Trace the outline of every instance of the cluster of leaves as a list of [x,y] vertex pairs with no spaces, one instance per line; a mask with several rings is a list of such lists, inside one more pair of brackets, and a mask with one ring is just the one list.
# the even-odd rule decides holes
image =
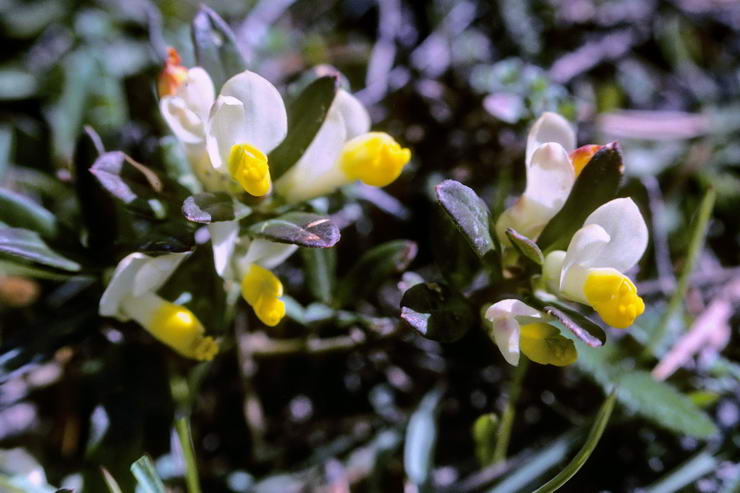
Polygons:
[[[538,0],[494,2],[262,2],[217,6],[235,29],[206,8],[198,13],[179,2],[82,1],[72,10],[60,0],[9,2],[0,8],[6,44],[0,76],[0,92],[9,124],[0,125],[0,205],[2,274],[37,279],[40,299],[26,308],[2,307],[2,374],[0,446],[25,448],[40,462],[50,483],[96,491],[182,489],[212,491],[295,491],[330,486],[394,492],[406,481],[434,490],[478,491],[494,483],[496,492],[557,488],[587,462],[570,484],[576,491],[646,487],[650,491],[731,491],[738,481],[726,464],[737,454],[737,366],[736,332],[723,356],[709,355],[660,383],[648,371],[696,320],[697,308],[684,308],[683,299],[712,301],[738,264],[736,108],[740,101],[736,77],[736,6],[693,2],[600,2],[585,10]],[[641,290],[658,279],[662,288],[647,292],[648,311],[627,334],[608,333],[568,305],[544,305],[576,342],[580,358],[573,369],[530,368],[510,374],[481,325],[479,307],[506,296],[522,296],[521,281],[537,270],[541,256],[579,226],[590,209],[617,193],[616,163],[604,161],[609,180],[579,178],[580,191],[537,242],[509,232],[523,259],[513,280],[501,277],[501,251],[489,225],[519,188],[525,127],[545,109],[597,123],[580,128],[587,141],[621,139],[626,173],[622,193],[635,197],[648,214],[654,245],[640,266]],[[296,77],[305,67],[324,62],[338,66],[372,107],[374,119],[414,148],[415,164],[387,192],[353,187],[296,211],[278,210],[265,214],[221,194],[199,194],[173,138],[162,136],[153,86],[165,47],[164,38],[176,44],[187,64],[203,64],[218,84],[245,64],[273,80],[288,83],[291,144],[272,151],[277,174],[290,167],[318,127],[337,79]],[[108,270],[129,251],[158,252],[196,250],[161,292],[186,304],[225,342],[222,355],[209,365],[194,366],[171,353],[134,325],[112,326],[95,313]],[[305,248],[278,272],[287,285],[288,320],[271,333],[262,332],[243,306],[234,312],[212,267],[209,249],[195,242],[200,225],[239,217],[253,234],[306,246],[335,248]],[[0,487],[22,491],[55,491],[27,480],[39,477],[39,466],[18,469],[32,459],[0,454]],[[708,184],[718,192],[706,250],[701,249],[712,204],[691,223]],[[614,113],[620,108],[695,111],[670,115]],[[686,282],[671,285],[672,265],[671,252]],[[704,280],[690,277],[697,261],[707,273]],[[316,216],[327,219],[319,230],[306,231]],[[400,325],[398,314],[424,337]]]

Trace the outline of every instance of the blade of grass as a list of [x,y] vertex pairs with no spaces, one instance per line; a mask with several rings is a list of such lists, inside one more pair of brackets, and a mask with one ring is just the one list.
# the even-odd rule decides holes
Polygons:
[[715,469],[718,462],[716,458],[706,451],[702,451],[695,455],[687,461],[646,489],[644,493],[673,493],[693,483],[697,480]]
[[185,463],[185,472],[187,488],[189,493],[201,493],[201,491],[196,463],[191,431],[187,417],[181,417],[176,420],[175,425],[180,445],[183,455]]
[[131,470],[143,492],[146,493],[166,493],[165,485],[157,474],[154,466],[149,456],[144,455],[131,465]]
[[542,486],[534,491],[534,493],[550,493],[557,490],[571,479],[576,474],[589,458],[599,441],[608,422],[615,403],[616,394],[612,392],[603,403],[590,430],[583,446],[569,464],[554,477]]
[[123,493],[120,487],[115,479],[105,467],[101,467],[101,473],[103,476],[104,481],[110,493]]
[[654,353],[662,343],[669,325],[681,307],[687,290],[690,277],[703,246],[705,240],[708,223],[712,212],[716,196],[714,188],[709,188],[705,193],[700,204],[694,223],[685,263],[679,278],[677,286],[660,321],[651,335],[646,348],[646,354]]

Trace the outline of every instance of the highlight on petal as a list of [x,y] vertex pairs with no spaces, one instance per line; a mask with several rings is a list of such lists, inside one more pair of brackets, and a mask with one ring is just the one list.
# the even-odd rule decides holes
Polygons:
[[354,138],[345,144],[340,160],[340,167],[349,178],[361,180],[365,184],[378,187],[386,186],[394,181],[399,176],[411,157],[411,150],[403,148],[388,134],[381,132],[370,132]]
[[591,269],[586,278],[583,289],[588,302],[606,323],[615,328],[626,328],[632,325],[635,319],[643,313],[645,306],[642,298],[638,296],[634,283],[625,275],[611,268]]
[[251,71],[244,71],[234,76],[225,82],[219,96],[235,98],[241,103],[243,110],[243,120],[238,124],[244,128],[245,138],[240,143],[245,143],[257,148],[267,154],[281,142],[287,134],[287,115],[284,103],[277,89],[266,79]]
[[243,279],[241,285],[241,289],[242,295],[245,300],[254,310],[258,318],[267,326],[276,326],[285,315],[285,303],[278,298],[283,295],[283,286],[279,279],[270,271],[256,264],[252,264]]
[[358,99],[348,92],[342,89],[339,89],[332,104],[333,108],[329,110],[334,109],[340,113],[344,121],[346,134],[346,139],[351,139],[365,133],[369,132],[371,125],[370,117],[365,107]]
[[160,303],[151,313],[150,317],[147,321],[138,320],[153,336],[176,351],[183,356],[201,361],[207,361],[212,359],[218,351],[218,343],[211,337],[205,336],[205,331],[199,319],[186,307],[159,299]]
[[184,99],[189,107],[205,122],[208,116],[215,99],[215,92],[212,80],[207,72],[202,67],[194,67],[188,70],[187,76],[183,83],[178,90],[178,95]]
[[204,124],[202,119],[193,109],[188,106],[186,101],[182,98],[177,96],[168,96],[161,99],[159,104],[161,113],[166,122],[171,130],[179,140],[187,144],[197,144],[202,142],[205,136],[204,131]]
[[561,116],[555,113],[545,112],[535,121],[528,135],[526,150],[526,164],[529,166],[532,156],[536,150],[541,144],[551,142],[560,144],[568,153],[575,149],[576,141],[575,133],[569,122]]
[[248,143],[248,134],[244,125],[245,118],[245,110],[243,104],[237,98],[219,96],[212,108],[206,127],[206,146],[213,168],[218,170],[226,167],[232,147],[239,144]]
[[618,198],[604,204],[591,213],[585,221],[584,226],[597,225],[604,229],[611,239],[597,257],[587,264],[592,267],[611,267],[623,273],[637,264],[647,248],[648,242],[648,230],[644,219],[637,206],[631,198]]
[[227,221],[211,223],[207,225],[211,240],[215,270],[220,277],[229,277],[230,269],[230,264],[238,237],[239,229],[238,220]]

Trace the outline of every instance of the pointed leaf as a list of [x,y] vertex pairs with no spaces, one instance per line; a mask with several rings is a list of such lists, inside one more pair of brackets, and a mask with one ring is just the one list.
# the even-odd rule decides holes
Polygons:
[[56,268],[68,271],[76,272],[81,269],[80,264],[69,259],[51,250],[36,232],[20,228],[2,228],[0,231],[0,252],[18,258]]
[[591,347],[598,347],[603,345],[606,341],[606,334],[602,327],[578,312],[559,304],[557,307],[549,305],[544,307],[544,311],[558,320],[577,337]]
[[185,216],[189,221],[204,224],[208,224],[214,222],[238,220],[243,218],[251,213],[251,209],[228,194],[220,192],[216,193],[207,192],[193,195],[189,197],[184,201],[182,209]]
[[126,160],[126,155],[120,151],[113,151],[101,154],[90,169],[90,171],[110,194],[124,203],[128,208],[134,212],[156,217],[160,212],[154,202],[158,202],[157,191],[161,190],[162,184],[156,174],[143,167],[136,169]]
[[401,318],[408,324],[426,338],[441,342],[452,342],[459,339],[473,326],[478,322],[475,311],[467,299],[459,293],[442,284],[434,283],[424,283],[413,286],[404,293],[401,303]]
[[299,250],[303,259],[306,276],[307,286],[311,294],[320,301],[328,305],[332,304],[336,277],[335,271],[336,267],[336,251],[333,249],[325,249],[305,248]]
[[28,229],[37,232],[42,236],[52,238],[57,235],[59,226],[56,217],[49,211],[35,202],[25,197],[5,189],[0,189],[0,221],[9,226]]
[[269,158],[272,179],[276,180],[292,167],[305,152],[322,125],[339,88],[338,78],[334,76],[325,76],[317,79],[307,86],[287,108],[288,122],[288,134],[281,144],[270,153]]
[[436,420],[437,412],[442,395],[442,389],[435,388],[424,396],[419,406],[410,418],[406,431],[404,450],[404,468],[411,482],[418,486],[428,484],[434,464],[433,459],[437,436],[437,427]]
[[139,485],[145,493],[166,493],[165,487],[162,481],[157,474],[154,465],[149,457],[150,456],[143,456],[131,465],[131,470]]
[[544,256],[542,252],[535,242],[526,236],[519,233],[512,228],[507,228],[505,233],[515,248],[524,256],[535,263],[540,266],[544,264]]
[[454,180],[446,180],[435,187],[438,201],[453,222],[466,239],[477,255],[482,259],[495,250],[495,244],[490,232],[491,215],[487,205],[472,189]]
[[613,142],[602,147],[591,159],[577,178],[568,198],[562,208],[549,222],[539,237],[537,242],[542,250],[546,252],[567,247],[573,235],[583,224],[588,215],[601,205],[615,198],[624,172],[624,167],[620,148],[618,142]]
[[295,244],[300,246],[316,248],[326,248],[334,246],[340,240],[340,233],[338,228],[329,218],[315,214],[299,212],[291,212],[276,218],[257,223],[249,227],[249,231],[252,235],[281,243]]
[[220,88],[227,79],[247,69],[247,64],[239,48],[233,32],[226,22],[214,11],[202,3],[192,22],[192,37],[198,66],[203,67],[209,74],[216,88]]

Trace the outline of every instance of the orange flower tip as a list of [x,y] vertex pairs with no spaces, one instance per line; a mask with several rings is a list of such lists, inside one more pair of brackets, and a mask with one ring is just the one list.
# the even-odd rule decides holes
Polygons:
[[158,84],[158,91],[160,98],[173,95],[177,92],[178,88],[183,84],[187,77],[188,73],[188,69],[181,64],[181,57],[175,48],[169,47],[167,52],[167,56],[164,67],[159,77]]
[[593,156],[601,149],[605,146],[601,145],[588,144],[590,145],[585,145],[574,150],[570,153],[570,158],[577,177],[590,161]]

